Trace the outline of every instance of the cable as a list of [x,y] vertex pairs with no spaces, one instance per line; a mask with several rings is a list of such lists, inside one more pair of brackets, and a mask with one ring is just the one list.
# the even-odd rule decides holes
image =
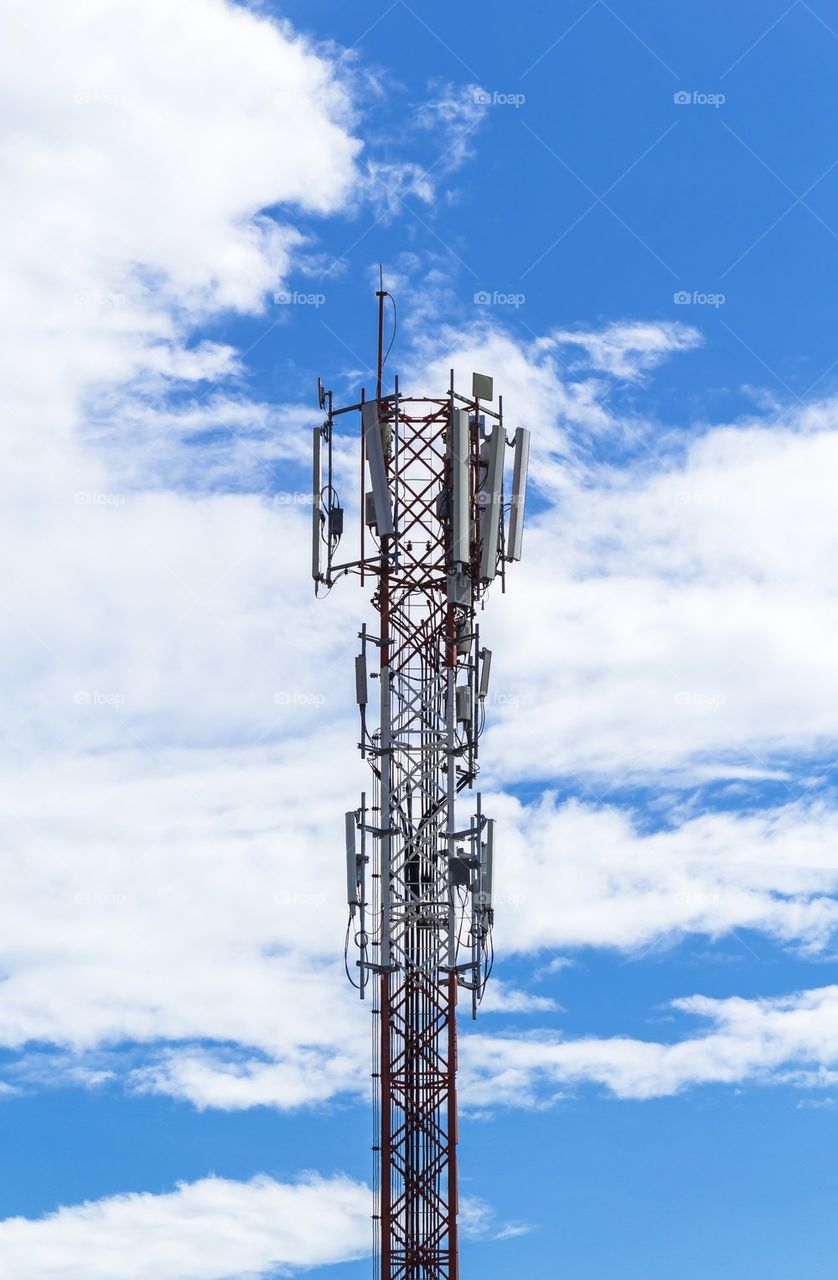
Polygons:
[[393,351],[393,344],[395,341],[395,335],[398,331],[398,317],[395,311],[395,299],[391,293],[388,293],[388,297],[393,306],[393,337],[390,338],[390,345],[386,351],[386,355],[381,363],[381,370],[386,364],[386,356],[389,356],[391,351]]
[[347,978],[352,986],[357,990],[360,990],[360,986],[353,978],[349,970],[348,959],[349,942],[352,922],[352,916],[350,911],[345,938],[344,955],[344,965]]

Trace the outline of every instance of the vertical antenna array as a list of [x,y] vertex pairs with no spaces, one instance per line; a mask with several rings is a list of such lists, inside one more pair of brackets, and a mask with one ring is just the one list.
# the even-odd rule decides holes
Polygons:
[[[509,442],[491,378],[474,373],[470,398],[456,392],[453,370],[447,395],[403,396],[396,376],[392,392],[383,395],[385,300],[392,298],[379,281],[376,398],[338,408],[318,379],[318,401],[326,420],[314,431],[312,481],[312,571],[316,592],[350,573],[375,582],[376,633],[363,626],[355,669],[361,752],[371,768],[372,786],[346,818],[347,972],[363,999],[372,994],[373,1048],[375,1278],[379,1280],[458,1280],[457,1190],[456,1009],[459,993],[467,994],[475,1018],[492,966],[494,823],[483,814],[480,795],[474,793],[492,653],[481,646],[475,615],[490,583],[521,555],[529,433],[520,427]],[[334,485],[334,445],[360,417],[360,558],[338,561],[345,516]],[[456,816],[463,792],[473,794],[468,819]],[[504,491],[508,449],[512,456],[512,490]]]

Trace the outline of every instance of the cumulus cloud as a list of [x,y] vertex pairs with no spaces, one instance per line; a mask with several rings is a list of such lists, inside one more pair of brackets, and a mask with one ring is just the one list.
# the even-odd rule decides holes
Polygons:
[[[336,655],[334,641],[301,625],[296,609],[309,604],[302,563],[286,577],[291,530],[302,526],[293,489],[271,502],[229,486],[265,489],[265,471],[297,448],[275,437],[310,420],[291,406],[268,410],[228,391],[243,367],[232,346],[195,338],[201,322],[231,311],[257,313],[306,249],[298,218],[346,209],[357,175],[352,103],[331,59],[285,26],[221,0],[190,0],[183,5],[85,0],[76,6],[47,3],[35,23],[24,4],[8,5],[0,60],[5,88],[0,172],[10,197],[0,218],[4,267],[2,374],[8,410],[2,485],[10,535],[4,541],[4,661],[12,689],[7,724],[17,724],[14,747],[1,760],[9,880],[35,931],[10,943],[1,991],[5,1042],[41,1040],[83,1051],[119,1040],[191,1039],[229,1035],[251,1045],[265,1042],[247,1010],[255,967],[265,973],[260,1002],[272,1015],[290,1067],[279,1093],[290,1103],[321,1094],[334,1065],[327,1049],[304,1090],[292,1065],[312,1009],[324,1011],[343,928],[338,877],[328,900],[313,868],[281,860],[282,841],[298,860],[309,838],[285,826],[294,798],[282,790],[296,769],[275,744],[308,738],[341,715],[322,690]],[[229,950],[212,925],[201,944],[212,882],[219,873],[231,943]],[[227,951],[213,998],[222,1014],[214,1032],[200,1012],[209,972]],[[257,801],[246,819],[241,797],[251,784],[278,800],[271,818]],[[264,924],[245,944],[236,924],[250,915],[247,899],[260,901]],[[205,856],[226,819],[236,814],[223,862]],[[298,796],[311,795],[318,751],[295,783]],[[189,792],[195,802],[188,854],[183,841]],[[55,783],[52,800],[34,795],[39,775]],[[196,469],[192,441],[214,436]],[[334,1035],[352,1055],[351,1021]],[[33,820],[47,842],[33,858]],[[62,969],[63,1006],[49,991]],[[344,1001],[333,1010],[339,1024],[352,1006]]]
[[[231,391],[243,359],[229,344],[194,340],[199,323],[228,309],[255,312],[296,263],[311,262],[294,217],[345,208],[359,171],[351,105],[326,56],[248,10],[205,0],[180,5],[87,2],[52,6],[36,34],[17,4],[15,36],[0,53],[10,91],[2,172],[14,206],[32,213],[4,226],[9,338],[1,350],[11,415],[3,483],[16,535],[2,544],[10,751],[2,762],[7,876],[0,914],[0,1042],[13,1049],[36,1041],[68,1050],[63,1069],[93,1087],[111,1070],[139,1089],[166,1092],[202,1106],[303,1105],[363,1087],[368,1022],[339,979],[344,921],[339,830],[365,776],[352,751],[351,659],[362,598],[344,590],[315,611],[306,574],[306,521],[294,499],[310,411],[254,404]],[[664,358],[696,345],[694,330],[642,322],[517,340],[492,319],[415,338],[411,371],[428,387],[446,387],[449,366],[492,372],[514,417],[534,429],[533,492],[525,561],[485,620],[495,660],[484,757],[487,784],[597,774],[789,780],[786,768],[766,766],[765,751],[801,752],[836,736],[834,522],[829,476],[837,463],[834,407],[829,402],[784,419],[708,429],[687,449],[683,433],[619,470],[595,466],[580,441],[614,429],[619,415],[606,399],[608,377],[637,383]],[[796,946],[822,947],[834,928],[834,813],[826,806],[691,819],[647,836],[594,792],[590,805],[494,798],[500,819],[498,943],[510,951],[591,945],[628,948],[690,932],[714,934],[744,925]],[[430,127],[455,131],[477,122],[469,104],[444,92],[428,110]],[[547,999],[500,987],[489,998],[499,1012],[547,1012]],[[288,464],[287,503],[260,496],[275,463]],[[146,1047],[120,1064],[115,1044]],[[428,176],[405,161],[414,186]],[[256,492],[226,492],[233,479]]]
[[496,942],[501,951],[594,946],[631,950],[693,934],[720,936],[737,929],[752,929],[815,954],[831,943],[838,925],[838,863],[834,853],[838,832],[838,814],[826,805],[796,803],[749,812],[708,811],[653,832],[638,830],[625,812],[614,806],[574,801],[558,804],[550,794],[539,803],[525,805],[509,796],[494,795],[485,802],[499,820]]
[[621,1098],[645,1099],[673,1095],[688,1087],[706,1084],[792,1084],[809,1087],[834,1085],[838,1079],[838,987],[828,986],[778,998],[751,1000],[736,997],[720,1000],[697,995],[672,1002],[674,1010],[706,1019],[710,1030],[666,1044],[623,1037],[566,1039],[535,1035],[525,1038],[473,1036],[463,1044],[463,1096],[468,1106],[538,1105],[572,1084],[591,1083],[602,1085]]
[[[8,774],[5,860],[10,899],[14,901],[3,946],[4,981],[0,990],[0,1040],[9,1047],[36,1041],[65,1046],[81,1054],[126,1041],[149,1045],[144,1062],[160,1060],[155,1075],[136,1075],[136,1087],[153,1087],[165,1071],[173,1092],[214,1106],[205,1071],[190,1043],[204,1040],[244,1045],[280,1065],[271,1073],[273,1103],[291,1107],[363,1087],[368,1051],[368,1018],[345,989],[339,957],[345,922],[340,866],[328,833],[339,826],[353,777],[336,769],[314,789],[321,738],[281,749],[251,750],[238,765],[216,753],[168,752],[146,759],[141,752],[113,752],[20,771],[13,793]],[[215,1070],[234,1106],[237,1066],[221,1055]],[[177,1070],[159,1049],[161,1040],[182,1045]],[[49,796],[39,785],[54,774]]]
[[487,988],[480,1006],[480,1013],[520,1013],[525,1014],[557,1011],[559,1007],[554,999],[515,988],[498,979],[494,978]]
[[[294,504],[273,506],[245,494],[135,494],[120,505],[70,503],[59,542],[53,529],[35,529],[6,564],[15,624],[5,632],[16,758],[5,763],[7,866],[0,1035],[13,1048],[35,1038],[90,1054],[123,1040],[149,1047],[129,1061],[131,1085],[189,1099],[200,1106],[301,1105],[360,1088],[366,1075],[366,1022],[338,976],[344,920],[337,831],[364,778],[352,747],[351,658],[361,598],[348,590],[315,607],[305,569],[306,519]],[[647,835],[594,789],[589,803],[521,802],[498,792],[508,772],[618,765],[638,756],[642,702],[613,707],[596,693],[602,679],[631,683],[633,672],[625,636],[604,653],[578,642],[578,668],[568,658],[580,611],[550,629],[553,659],[499,606],[486,619],[496,656],[483,754],[499,830],[497,939],[503,951],[593,945],[629,949],[692,932],[714,935],[745,926],[797,947],[823,948],[835,927],[834,813],[826,804],[677,818],[668,830]],[[676,713],[710,725],[727,705],[694,674],[676,683]],[[570,688],[581,709],[568,730],[565,715],[530,714]],[[684,759],[684,731],[674,723],[655,760],[665,769]],[[489,1001],[526,1006],[532,998],[499,990]],[[583,731],[596,706],[603,707],[598,740]],[[662,677],[659,653],[648,661],[650,691]],[[673,581],[684,572],[677,546],[671,553]],[[547,591],[543,610],[568,608]],[[589,591],[600,586],[591,552]],[[822,431],[805,437],[811,447],[828,438]],[[604,541],[608,514],[594,527]]]
[[[416,341],[414,382],[442,386],[452,365],[466,382],[472,368],[493,374],[503,394],[509,431],[520,423],[532,429],[533,451],[524,559],[507,577],[508,600],[489,615],[495,660],[484,765],[497,777],[544,780],[597,773],[610,780],[666,777],[679,783],[793,777],[798,757],[827,757],[838,735],[836,671],[831,652],[838,616],[834,555],[838,535],[829,478],[838,463],[838,405],[830,399],[729,424],[663,424],[621,416],[621,403],[597,374],[598,351],[615,346],[633,365],[622,377],[642,372],[647,359],[690,349],[696,333],[641,323],[607,327],[585,344],[588,355],[569,369],[554,335],[523,341],[498,324],[495,314],[458,332],[446,328]],[[619,462],[600,460],[595,441],[628,431],[632,447]]]
[[[831,643],[838,621],[838,592],[833,568],[836,528],[829,477],[838,460],[838,409],[832,404],[821,407],[830,426],[814,433],[792,424],[709,428],[681,457],[662,455],[626,469],[584,468],[552,485],[555,467],[535,468],[535,484],[543,474],[555,497],[548,510],[530,516],[525,559],[508,585],[514,609],[498,610],[493,627],[497,650],[496,687],[507,700],[493,709],[505,771],[531,777],[535,767],[546,777],[597,771],[618,777],[697,767],[707,776],[747,776],[742,770],[781,766],[796,755],[826,754],[838,735],[836,673]],[[515,625],[520,615],[535,619],[529,628]]]
[[[359,144],[350,134],[351,104],[331,65],[300,38],[241,7],[214,0],[189,0],[175,10],[161,1],[87,0],[71,7],[53,1],[41,7],[37,24],[22,0],[6,5],[5,35],[0,56],[5,91],[1,172],[8,198],[0,224],[8,325],[1,355],[4,386],[14,425],[34,432],[15,443],[17,465],[63,440],[80,398],[95,384],[150,375],[190,379],[220,377],[233,353],[212,344],[189,345],[197,321],[226,308],[254,312],[288,271],[301,237],[288,211],[327,214],[347,203]],[[263,211],[279,207],[284,211],[275,219]]]
[[[159,753],[152,777],[139,753],[23,770],[8,785],[6,888],[0,919],[5,980],[0,990],[0,1043],[22,1054],[5,1068],[9,1084],[27,1089],[62,1079],[92,1089],[108,1078],[140,1092],[162,1093],[205,1107],[234,1110],[261,1104],[290,1109],[365,1090],[368,1066],[368,1011],[349,991],[338,957],[345,921],[341,867],[334,835],[355,787],[351,770],[318,770],[319,752],[338,762],[352,726],[339,722],[330,737],[313,733],[286,746],[248,751],[235,767],[213,752]],[[718,937],[742,927],[814,953],[829,944],[838,922],[835,814],[797,804],[751,814],[709,813],[654,833],[636,829],[620,809],[553,800],[527,805],[512,797],[493,794],[484,803],[499,820],[496,896],[496,944],[501,954],[548,955],[552,949],[592,946],[632,951],[692,934]],[[549,1013],[558,1009],[551,997],[492,981],[483,1011],[488,1015]],[[61,1046],[45,1073],[27,1046],[31,1042]]]
[[9,1280],[104,1280],[247,1280],[362,1257],[367,1251],[370,1233],[368,1188],[347,1178],[309,1179],[287,1185],[262,1175],[244,1183],[213,1177],[180,1186],[168,1194],[129,1193],[67,1207],[40,1219],[11,1218],[0,1222],[0,1271]]

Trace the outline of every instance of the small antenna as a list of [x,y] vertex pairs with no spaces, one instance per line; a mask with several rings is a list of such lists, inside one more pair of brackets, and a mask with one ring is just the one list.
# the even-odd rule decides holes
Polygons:
[[384,300],[387,295],[383,288],[383,264],[379,262],[379,288],[377,292],[378,304],[378,347],[377,370],[377,399],[380,400],[382,395],[383,367],[384,362],[383,347],[384,315]]

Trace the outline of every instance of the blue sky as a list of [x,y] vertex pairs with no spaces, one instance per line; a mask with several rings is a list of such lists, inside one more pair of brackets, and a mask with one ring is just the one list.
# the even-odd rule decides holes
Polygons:
[[356,757],[350,662],[369,603],[351,583],[315,605],[307,575],[307,449],[318,374],[341,398],[372,382],[377,262],[398,302],[399,331],[388,368],[420,391],[444,389],[448,367],[493,373],[509,421],[532,428],[534,457],[524,564],[480,620],[495,656],[482,784],[499,826],[496,992],[475,1027],[463,1023],[461,1170],[467,1222],[463,1274],[651,1278],[832,1276],[835,1255],[838,863],[834,465],[838,464],[836,17],[825,3],[503,5],[266,3],[248,8],[211,0],[48,3],[43,32],[15,0],[4,17],[5,185],[7,456],[4,627],[9,746],[3,754],[5,893],[0,913],[0,1083],[7,1138],[0,1151],[0,1272],[15,1278],[212,1280],[294,1273],[353,1278],[369,1274],[368,1014],[342,979],[341,817],[365,778]]
[[[491,6],[424,6],[416,16],[399,3],[390,7],[305,5],[285,12],[304,29],[334,38],[385,76],[385,98],[369,104],[373,137],[394,155],[431,81],[476,82],[492,94],[525,96],[523,105],[493,107],[474,140],[477,155],[453,185],[457,201],[451,210],[408,202],[413,212],[374,230],[350,256],[346,282],[330,283],[329,312],[340,335],[356,331],[355,290],[371,256],[389,259],[415,245],[446,254],[435,235],[452,248],[443,267],[463,305],[479,289],[527,296],[504,321],[540,333],[548,326],[596,324],[627,316],[701,323],[706,348],[660,377],[654,408],[665,419],[732,417],[751,406],[742,385],[765,387],[782,399],[803,394],[835,360],[827,316],[833,303],[828,264],[835,261],[836,239],[828,225],[838,180],[829,143],[837,109],[831,86],[836,43],[818,6],[760,4],[683,6],[664,15],[656,5],[634,5],[619,14],[600,3],[555,13],[545,6],[527,6],[514,22]],[[674,309],[678,290],[726,296],[724,305],[686,314]],[[365,223],[330,234],[330,250],[342,257]],[[724,95],[724,105],[674,105],[674,94]],[[421,163],[433,164],[441,154],[432,136],[415,149]],[[321,342],[313,344],[321,364],[330,354]]]

